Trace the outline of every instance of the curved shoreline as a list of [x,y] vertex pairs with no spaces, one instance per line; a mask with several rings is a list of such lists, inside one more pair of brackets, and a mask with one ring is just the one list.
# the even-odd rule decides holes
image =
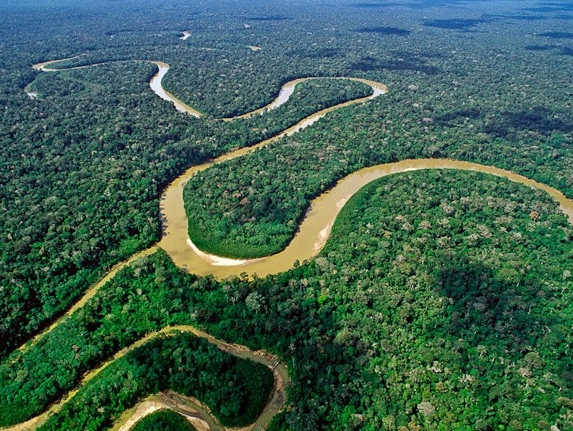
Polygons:
[[[162,215],[162,226],[163,236],[159,243],[137,253],[126,260],[118,263],[99,281],[90,287],[80,300],[73,305],[65,314],[46,329],[19,347],[19,351],[32,345],[56,327],[60,322],[86,303],[108,281],[122,268],[129,265],[137,258],[154,253],[159,246],[164,249],[179,267],[189,270],[186,263],[177,257],[182,251],[183,259],[187,258],[189,249],[195,250],[194,255],[210,265],[206,270],[197,275],[206,275],[210,273],[208,268],[225,267],[237,268],[244,265],[249,265],[264,259],[236,260],[204,253],[196,247],[188,237],[187,230],[187,219],[183,204],[183,187],[190,177],[215,164],[241,156],[278,140],[285,136],[289,136],[311,125],[329,113],[340,108],[354,104],[362,103],[384,94],[389,90],[385,85],[377,82],[359,78],[340,78],[330,78],[356,80],[372,87],[373,91],[371,95],[341,103],[312,114],[277,135],[250,147],[245,147],[225,154],[213,160],[200,165],[193,166],[171,182],[162,195],[160,201],[160,208]],[[162,88],[162,79],[169,69],[169,64],[158,61],[149,61],[157,66],[159,70],[150,81],[150,86],[158,96],[175,104],[180,105],[181,111],[199,117],[201,113],[188,106]],[[73,57],[34,64],[31,68],[48,72],[54,72],[85,68],[93,65],[80,66],[64,69],[51,69],[49,65],[78,58],[80,54]],[[306,80],[319,78],[302,78],[290,82],[284,85],[292,85],[293,92],[296,84]],[[242,271],[230,273],[238,275]],[[157,94],[156,89],[162,93]],[[283,97],[285,102],[289,99]]]
[[[284,271],[290,269],[295,260],[302,261],[318,253],[318,248],[314,254],[300,258],[289,259],[276,269],[263,269],[272,257],[272,264],[281,260],[284,256],[292,254],[291,244],[282,252],[273,256],[255,259],[237,260],[214,255],[199,250],[188,236],[188,221],[184,206],[183,195],[184,186],[191,177],[213,165],[245,155],[257,149],[268,145],[286,136],[290,136],[311,125],[333,111],[353,104],[364,103],[387,92],[387,86],[371,81],[359,80],[372,86],[374,92],[368,96],[348,101],[319,111],[309,116],[275,136],[250,147],[244,147],[221,156],[205,163],[191,167],[171,183],[165,190],[160,199],[160,209],[162,217],[162,224],[163,236],[158,245],[167,252],[176,265],[192,273],[203,276],[212,275],[216,278],[221,278],[237,275],[248,272],[250,276],[256,274],[261,276]],[[253,268],[249,273],[248,268]]]
[[250,112],[233,117],[227,117],[222,120],[227,121],[231,121],[237,119],[244,119],[263,114],[268,111],[274,110],[287,102],[294,92],[296,85],[309,80],[326,79],[330,79],[349,80],[364,83],[372,88],[373,92],[368,98],[370,99],[386,93],[388,90],[385,85],[377,82],[361,78],[345,77],[309,77],[305,78],[300,78],[289,81],[282,85],[277,96],[273,101],[266,105]]
[[164,100],[173,103],[177,111],[191,115],[197,118],[203,117],[202,113],[186,104],[174,96],[162,87],[162,78],[166,75],[170,68],[170,65],[166,63],[158,61],[151,61],[151,63],[156,64],[159,70],[151,79],[149,83],[150,87],[155,94]]
[[[177,111],[191,115],[199,119],[204,114],[184,103],[162,87],[162,81],[164,77],[170,69],[170,65],[164,62],[149,60],[141,60],[154,64],[158,67],[158,72],[153,76],[149,82],[149,85],[152,91],[161,99],[172,103],[175,107]],[[47,72],[62,72],[72,70],[76,70],[104,64],[108,62],[58,69],[50,68],[50,65],[79,58],[80,54],[75,56],[63,59],[48,61],[32,65],[32,69]]]
[[[223,118],[224,121],[229,121],[247,118],[275,109],[287,102],[294,93],[295,88],[297,84],[310,80],[323,79],[331,79],[350,80],[363,83],[371,87],[373,91],[371,95],[364,98],[357,99],[333,106],[338,108],[350,104],[357,103],[374,98],[387,92],[387,87],[383,84],[366,79],[350,77],[307,77],[293,80],[287,82],[280,88],[279,93],[275,99],[267,105],[247,113],[232,117]],[[170,64],[161,61],[147,60],[136,60],[139,61],[145,61],[154,64],[158,67],[158,72],[153,76],[149,82],[149,86],[154,93],[163,100],[170,102],[174,105],[178,112],[189,114],[197,118],[204,116],[204,114],[188,105],[176,97],[165,89],[162,84],[163,79],[170,69]],[[80,54],[73,57],[34,64],[31,68],[46,72],[61,72],[71,70],[76,70],[104,64],[108,62],[59,69],[49,68],[50,65],[79,58]]]
[[[290,382],[287,367],[275,356],[263,350],[253,351],[244,346],[228,343],[218,339],[190,325],[170,326],[149,334],[121,350],[97,368],[92,370],[85,375],[78,387],[64,395],[61,400],[54,404],[45,412],[23,423],[2,429],[2,431],[24,431],[37,428],[45,423],[50,415],[59,412],[64,405],[76,395],[79,390],[113,362],[121,358],[131,351],[143,345],[147,342],[162,335],[173,336],[180,332],[187,332],[204,339],[224,352],[243,359],[247,359],[264,365],[271,369],[275,381],[272,393],[256,421],[244,429],[253,429],[257,427],[264,427],[284,406],[286,400],[285,389]],[[192,408],[196,410],[200,419],[208,423],[218,424],[218,422],[200,401],[185,397]],[[146,400],[137,404],[136,408]],[[221,427],[219,429],[229,429]],[[125,421],[129,419],[124,417]]]
[[[423,169],[447,169],[479,172],[493,175],[546,191],[558,202],[563,213],[568,217],[569,223],[573,224],[573,201],[567,198],[558,190],[515,173],[494,167],[468,162],[446,159],[413,159],[392,163],[379,165],[363,169],[347,176],[334,187],[313,200],[310,208],[297,234],[286,249],[275,255],[253,261],[248,261],[241,266],[218,266],[204,262],[210,270],[210,274],[219,273],[221,269],[235,276],[248,271],[249,275],[265,273],[261,269],[273,264],[290,270],[295,260],[301,260],[317,255],[326,243],[337,215],[351,197],[366,184],[385,176]],[[166,327],[141,339],[117,353],[102,365],[86,375],[80,386],[85,384],[111,363],[152,338],[175,331],[186,331],[205,339],[225,351],[234,355],[262,363],[271,368],[275,377],[275,386],[272,399],[268,403],[261,415],[249,430],[261,425],[259,421],[270,419],[283,408],[285,399],[284,387],[290,382],[286,366],[276,363],[277,358],[265,352],[254,352],[245,347],[223,342],[202,331],[188,325]],[[46,412],[23,423],[1,429],[5,431],[23,431],[36,428],[42,424],[50,414],[58,412],[66,402],[76,394],[77,389],[66,395]],[[104,283],[116,274],[112,271],[70,309],[66,316],[81,307]],[[156,245],[133,256],[127,261],[116,265],[114,272],[127,265],[143,255],[150,254],[158,249]],[[314,242],[301,253],[301,246],[298,242],[306,239],[310,235]],[[58,321],[46,331],[35,338],[39,339],[51,331],[60,322]],[[128,418],[121,419],[127,421],[136,408],[129,411]],[[201,417],[205,422],[210,423],[209,417]],[[183,266],[170,255],[177,266]],[[186,269],[193,272],[194,267],[184,266]],[[328,214],[326,225],[322,216]],[[198,401],[196,406],[199,410],[203,407]],[[172,408],[168,404],[164,403],[167,408]],[[147,401],[143,400],[138,406]],[[201,260],[196,257],[195,262]]]
[[[282,85],[276,98],[270,103],[262,107],[246,113],[232,117],[226,117],[221,119],[224,121],[233,121],[239,119],[246,119],[275,109],[286,103],[294,93],[296,85],[309,80],[326,79],[348,80],[360,82],[371,87],[373,91],[371,95],[338,104],[326,109],[330,111],[351,104],[363,102],[384,94],[388,91],[387,87],[383,84],[366,79],[350,77],[306,77],[289,81]],[[198,118],[202,117],[204,114],[186,104],[162,87],[162,80],[169,70],[171,66],[165,62],[155,61],[150,61],[158,66],[159,70],[150,81],[150,88],[162,99],[173,103],[176,108],[179,112],[186,113]],[[293,133],[313,123],[313,121],[290,132]],[[316,113],[306,118],[315,117],[319,113]]]
[[[275,381],[273,394],[254,424],[243,429],[251,429],[265,427],[270,421],[283,407],[286,401],[285,386],[290,382],[287,368],[266,352],[259,353],[250,351],[246,347],[225,343],[190,326],[180,326],[164,329],[141,339],[117,353],[100,367],[88,373],[82,381],[80,387],[84,385],[108,365],[151,338],[170,331],[181,330],[188,331],[206,339],[226,352],[264,364],[272,369]],[[317,121],[332,111],[351,104],[364,102],[385,93],[388,89],[382,84],[372,82],[373,93],[369,96],[345,102],[323,110],[311,115],[272,138],[264,141],[253,147],[243,149],[226,154],[211,162],[190,169],[186,173],[196,173],[216,163],[238,157],[281,138],[293,134]],[[85,304],[89,299],[95,295],[104,284],[115,276],[116,272],[141,257],[155,252],[157,248],[170,243],[165,239],[169,237],[168,229],[164,229],[164,238],[159,243],[134,255],[127,260],[116,265],[77,302],[59,319],[46,330],[34,337],[19,349],[23,349],[32,345],[54,329],[59,323]],[[171,101],[179,111],[200,117],[201,113],[186,105],[162,88],[161,81],[169,69],[169,64],[153,61],[159,69],[150,82],[150,88],[162,99]],[[37,428],[52,414],[58,412],[66,402],[77,393],[77,389],[65,395],[60,401],[55,403],[44,413],[23,423],[4,429],[8,431],[18,431]],[[162,197],[173,196],[177,197],[177,193],[171,194],[173,190],[180,191],[181,208],[185,214],[182,202],[182,188],[186,180],[185,174],[175,180],[168,188]],[[213,266],[226,267],[237,264],[237,262],[203,254]],[[69,59],[40,63],[33,66],[37,70],[55,72],[61,69],[50,69],[48,65]],[[211,429],[218,429],[209,412],[204,412],[200,420],[208,424]],[[282,103],[286,102],[292,93],[278,97]],[[195,402],[194,409],[201,412],[202,407],[199,402]],[[79,66],[61,70],[80,69],[90,66]],[[164,221],[164,227],[175,225]],[[245,261],[238,264],[249,264],[253,261]],[[296,84],[292,84],[293,91]],[[184,225],[186,233],[186,219]]]
[[[80,57],[80,54],[75,56],[62,59],[46,61],[46,62],[37,63],[33,65],[32,66],[33,69],[46,72],[53,72],[62,71],[59,69],[55,69],[47,67],[52,64],[55,64],[61,62],[72,60]],[[68,68],[70,69],[61,69],[64,70],[69,70],[73,68]]]
[[[361,188],[372,181],[390,175],[422,169],[450,169],[480,172],[493,175],[546,191],[558,202],[562,211],[567,215],[569,222],[573,225],[573,201],[567,198],[558,190],[510,171],[475,163],[448,159],[407,159],[399,162],[384,164],[362,169],[347,176],[339,181],[336,185],[313,200],[296,234],[286,248],[277,254],[261,258],[248,260],[237,260],[233,267],[233,259],[228,259],[226,266],[217,265],[217,260],[222,258],[202,252],[198,254],[194,251],[197,247],[189,247],[187,233],[186,215],[179,214],[179,218],[176,222],[171,214],[167,215],[165,229],[167,235],[158,245],[167,252],[176,265],[198,275],[211,275],[219,279],[231,276],[238,276],[245,272],[250,276],[264,276],[286,271],[292,268],[296,260],[302,262],[315,256],[321,251],[329,237],[336,217],[347,201]],[[201,165],[190,169],[167,189],[162,199],[162,208],[179,206],[183,204],[182,194],[177,193],[182,189],[182,185],[193,175],[222,160],[218,159],[207,165]],[[229,153],[226,157],[233,158],[233,153]]]
[[53,330],[60,322],[82,306],[108,281],[122,268],[128,266],[139,258],[153,253],[161,248],[168,254],[176,266],[194,274],[202,276],[211,275],[218,279],[245,273],[249,276],[264,276],[292,269],[295,261],[301,262],[318,255],[328,240],[333,225],[338,214],[349,199],[361,188],[370,182],[385,176],[423,169],[451,169],[480,172],[493,175],[546,191],[558,202],[562,211],[568,218],[569,222],[573,225],[573,202],[556,189],[512,172],[494,167],[475,163],[448,159],[412,159],[365,168],[349,175],[339,181],[336,185],[313,200],[295,236],[284,250],[274,255],[255,259],[236,260],[213,255],[203,252],[193,245],[187,234],[187,220],[183,205],[182,189],[189,178],[214,164],[240,156],[249,152],[251,148],[245,148],[227,154],[215,160],[189,169],[167,187],[161,199],[164,235],[159,243],[138,253],[127,260],[116,264],[105,277],[95,284],[59,319],[42,332],[20,347],[19,351],[29,347]]
[[[303,261],[317,255],[327,242],[337,215],[351,196],[368,183],[384,176],[421,169],[451,169],[481,172],[494,175],[546,191],[559,203],[562,210],[573,225],[573,202],[556,189],[509,171],[475,163],[444,159],[426,159],[408,160],[366,168],[349,175],[338,182],[336,186],[313,200],[297,234],[284,250],[274,255],[259,259],[235,261],[193,250],[188,243],[187,222],[182,195],[183,187],[190,177],[215,164],[241,156],[281,138],[293,134],[317,121],[331,111],[353,104],[365,102],[387,92],[385,85],[357,78],[331,78],[356,80],[372,86],[373,92],[370,96],[349,101],[317,112],[276,136],[252,147],[230,152],[212,161],[189,169],[170,184],[161,197],[161,210],[164,217],[163,226],[164,236],[158,244],[134,255],[129,259],[116,265],[107,275],[90,289],[66,314],[64,318],[79,308],[105,284],[121,268],[128,265],[141,256],[153,253],[160,247],[166,251],[176,265],[198,275],[212,275],[219,278],[246,273],[250,276],[257,275],[262,276],[290,270],[295,261]],[[151,338],[173,331],[182,330],[191,332],[206,339],[231,354],[249,356],[248,359],[256,360],[257,355],[245,347],[225,343],[190,326],[168,327],[141,339],[119,352],[97,369],[89,373],[82,382],[82,386],[109,364],[129,351],[141,345]],[[265,425],[285,404],[284,385],[290,383],[286,366],[274,364],[275,386],[272,399],[252,427]],[[175,104],[180,103],[182,111],[198,117],[202,114],[188,106],[163,89],[161,81],[169,69],[169,64],[152,61],[160,69],[150,82],[153,92],[152,80],[164,93],[165,99]],[[5,429],[12,431],[21,431],[39,426],[48,415],[59,410],[77,391],[72,391],[43,414],[24,423]],[[32,67],[38,70],[54,72],[89,67],[81,66],[65,69],[50,69],[50,64],[72,59],[77,57],[40,63]],[[59,319],[45,331],[32,339],[32,344],[48,333],[60,323]],[[272,404],[272,408],[265,414],[266,408]],[[284,102],[291,97],[283,95]],[[270,358],[264,364],[270,367]],[[268,110],[272,103],[260,111]],[[256,115],[254,111],[245,115]]]

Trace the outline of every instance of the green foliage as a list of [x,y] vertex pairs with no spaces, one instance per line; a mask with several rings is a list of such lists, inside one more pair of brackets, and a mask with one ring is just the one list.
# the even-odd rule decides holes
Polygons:
[[[106,357],[148,332],[167,325],[199,322],[208,332],[256,348],[263,347],[278,350],[289,363],[294,380],[288,396],[294,408],[278,417],[272,426],[281,429],[342,429],[341,419],[345,417],[347,427],[374,429],[406,426],[412,421],[429,429],[486,429],[497,424],[534,428],[538,422],[559,423],[564,430],[568,422],[557,418],[570,412],[573,395],[570,378],[573,366],[567,352],[573,313],[567,275],[572,271],[570,242],[571,228],[555,204],[545,193],[488,175],[451,171],[420,171],[387,177],[368,186],[347,203],[334,226],[333,234],[321,256],[285,274],[251,282],[239,278],[218,283],[210,279],[196,279],[177,270],[162,252],[141,260],[122,271],[100,291],[88,305],[63,324],[46,337],[45,346],[53,342],[54,350],[64,335],[79,346],[82,357],[96,346],[105,346]],[[71,358],[46,366],[54,376],[77,365]],[[29,369],[41,368],[42,356],[37,356],[38,365],[23,360]],[[32,351],[45,352],[40,343],[22,356],[33,358]],[[22,394],[42,379],[37,377],[27,382]],[[11,365],[10,376],[18,372],[20,365]],[[253,298],[257,298],[258,312],[253,311]]]
[[[2,237],[6,238],[0,251],[1,266],[0,285],[12,294],[0,296],[1,329],[3,334],[0,355],[4,355],[55,316],[61,313],[112,265],[159,239],[158,199],[159,187],[168,181],[187,164],[199,161],[212,150],[191,148],[187,139],[195,140],[202,131],[184,132],[190,121],[176,116],[160,119],[157,101],[149,92],[144,77],[151,66],[132,62],[73,71],[68,74],[88,80],[97,75],[104,85],[106,78],[129,89],[130,94],[115,96],[111,87],[88,93],[75,93],[69,96],[45,94],[44,100],[22,103],[12,117],[6,116],[1,130],[6,169],[2,171],[1,206],[3,210]],[[41,86],[72,82],[53,74],[46,74]],[[152,122],[135,126],[139,117],[148,115]],[[104,99],[107,103],[93,106],[93,96]],[[14,122],[23,123],[17,127],[9,125]],[[30,210],[35,217],[25,216]]]
[[[82,374],[149,332],[174,323],[194,323],[227,340],[275,351],[288,361],[294,378],[287,411],[275,418],[274,429],[435,430],[549,429],[572,430],[571,302],[570,227],[546,197],[496,179],[462,174],[408,174],[378,183],[379,191],[366,191],[338,221],[333,237],[320,257],[285,274],[251,282],[239,278],[220,283],[179,273],[161,252],[120,273],[87,306],[27,352],[9,353],[60,315],[112,265],[160,239],[159,198],[162,188],[190,165],[273,135],[317,107],[364,91],[353,84],[322,80],[305,84],[290,105],[260,117],[228,123],[212,119],[246,112],[271,101],[284,81],[303,76],[361,76],[389,84],[390,93],[374,101],[333,113],[312,127],[267,149],[207,171],[187,188],[204,206],[191,210],[205,239],[217,237],[225,255],[258,255],[282,248],[293,234],[311,199],[348,173],[365,166],[412,157],[449,157],[499,166],[549,184],[573,197],[573,127],[567,6],[552,4],[524,8],[515,1],[496,4],[475,2],[464,21],[443,2],[406,2],[398,8],[374,3],[336,4],[254,1],[241,3],[240,11],[228,2],[211,2],[206,13],[198,2],[152,0],[111,2],[88,0],[45,8],[45,2],[10,2],[1,5],[2,77],[0,84],[0,211],[0,358],[0,423],[14,423],[37,414],[79,383]],[[141,59],[166,61],[173,67],[165,79],[166,88],[210,117],[198,121],[180,114],[150,91],[147,82],[156,69]],[[31,63],[82,54],[61,67],[111,63],[57,74],[32,71]],[[23,91],[29,84],[41,97],[32,101]],[[191,38],[181,42],[179,29],[191,29]],[[97,417],[81,429],[99,426]]]
[[[358,429],[389,429],[414,423],[426,429],[479,429],[488,429],[497,424],[534,429],[542,422],[553,423],[563,411],[556,401],[566,386],[573,367],[562,340],[570,340],[570,335],[565,329],[572,316],[564,270],[571,267],[570,226],[547,194],[482,174],[445,171],[421,171],[384,178],[366,187],[349,201],[337,220],[326,248],[304,273],[295,269],[289,283],[307,285],[306,296],[327,295],[329,299],[313,306],[318,316],[330,316],[333,321],[325,339],[319,332],[312,336],[318,345],[313,350],[340,348],[336,365],[329,359],[315,365],[316,380],[305,387],[293,386],[293,401],[301,398],[301,408],[333,398],[323,413],[316,407],[296,413],[290,422],[293,426],[307,414],[316,414],[333,429],[341,429],[339,417]],[[309,354],[310,340],[295,343],[297,361]],[[329,328],[324,317],[312,326]],[[337,396],[333,397],[328,385],[335,385]]]
[[43,431],[70,430],[105,430],[127,409],[133,407],[142,397],[168,389],[202,400],[224,426],[243,426],[253,422],[262,408],[273,385],[272,373],[265,366],[227,354],[206,341],[185,332],[172,337],[152,340],[109,365],[87,384],[57,413],[53,415],[38,429]]
[[[147,334],[170,325],[196,323],[189,317],[196,311],[194,305],[198,292],[188,286],[196,282],[198,286],[209,286],[208,280],[197,280],[173,266],[163,251],[146,258],[142,258],[120,272],[109,282],[83,307],[31,347],[22,352],[14,352],[0,367],[0,426],[11,425],[28,419],[42,412],[52,403],[79,384],[82,375],[118,351],[130,345]],[[269,391],[266,373],[259,377],[253,372],[249,362],[240,362],[234,367],[239,379],[247,379],[258,390],[249,395],[249,402],[241,407],[243,416],[254,419],[266,401]],[[167,386],[184,394],[185,388]],[[196,397],[210,405],[205,398]]]
[[[175,301],[174,293],[164,289],[155,289],[157,277],[168,278],[173,285],[183,285],[187,283],[181,271],[171,266],[168,271],[163,270],[164,265],[154,265],[167,259],[162,252],[158,257],[150,261],[142,259],[119,273],[84,307],[63,322],[31,348],[12,354],[0,368],[0,422],[2,426],[17,423],[42,412],[51,404],[79,383],[82,375],[122,348],[128,346],[148,333],[159,330],[173,321],[186,308],[181,301]],[[123,307],[128,301],[131,305]]]
[[167,409],[162,409],[147,416],[142,419],[133,427],[133,431],[193,431],[197,429],[181,415]]
[[[301,196],[295,203],[289,202],[287,207],[280,206],[284,191],[279,188],[271,191],[270,187],[275,187],[266,168],[257,170],[256,176],[260,180],[251,182],[246,191],[239,191],[228,197],[228,188],[240,180],[236,175],[214,165],[207,177],[215,181],[208,192],[197,194],[195,189],[203,184],[205,176],[201,173],[191,179],[184,192],[185,209],[188,216],[189,236],[197,247],[204,251],[218,255],[243,258],[254,258],[273,254],[283,249],[291,238],[293,228],[298,225],[301,214],[293,214],[296,204],[305,205]],[[309,115],[327,107],[371,94],[372,89],[364,84],[348,80],[328,79],[313,80],[298,84],[293,95],[286,104],[259,117],[237,120],[233,122],[237,129],[237,141],[251,144],[276,134]],[[224,206],[208,207],[213,200],[219,200]],[[216,172],[224,172],[229,175],[222,181]],[[247,229],[256,222],[256,229]],[[236,238],[229,242],[228,237]],[[238,232],[237,226],[243,227]],[[224,216],[218,217],[222,212]]]

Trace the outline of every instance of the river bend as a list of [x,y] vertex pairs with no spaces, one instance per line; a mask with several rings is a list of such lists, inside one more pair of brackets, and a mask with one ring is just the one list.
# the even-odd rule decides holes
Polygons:
[[[356,78],[335,78],[356,80],[371,86],[373,93],[368,97],[352,100],[315,113],[274,137],[260,143],[254,147],[236,150],[207,163],[190,168],[170,184],[161,197],[164,236],[156,246],[138,253],[128,260],[115,266],[101,281],[93,286],[79,302],[70,309],[69,314],[81,307],[90,298],[94,295],[105,282],[113,277],[117,271],[137,258],[155,252],[159,246],[167,252],[176,265],[198,275],[212,275],[219,279],[244,273],[262,276],[282,272],[292,268],[295,261],[303,261],[317,255],[325,245],[336,217],[349,198],[365,185],[381,177],[404,172],[423,169],[451,169],[480,172],[494,175],[546,191],[558,202],[562,210],[573,224],[573,202],[556,189],[506,170],[474,163],[445,159],[429,159],[407,160],[365,168],[339,181],[335,187],[313,200],[298,232],[286,249],[272,256],[250,260],[232,260],[206,254],[197,249],[188,237],[187,220],[183,204],[183,186],[193,175],[215,164],[245,155],[255,148],[261,147],[309,126],[332,111],[351,104],[363,103],[385,93],[387,89],[383,84]],[[205,338],[231,354],[255,360],[273,368],[275,375],[275,391],[264,412],[253,426],[264,426],[284,405],[284,385],[289,383],[287,369],[282,365],[277,366],[276,359],[266,354],[259,355],[241,346],[229,345],[191,327],[177,327],[165,329],[143,339],[118,353],[100,368],[89,374],[86,381],[114,360],[152,337],[175,330],[188,331]],[[170,66],[162,62],[154,62],[159,70],[150,82],[150,87],[159,97],[174,104],[178,110],[197,117],[201,116],[200,112],[182,102],[162,87],[162,80]],[[241,116],[225,119],[230,120],[261,114],[286,102],[293,93],[295,85],[309,78],[287,82],[275,100],[267,106]],[[34,429],[49,412],[57,411],[65,401],[64,399],[44,415],[7,429],[12,431]],[[47,72],[52,72],[89,67],[83,66],[66,69],[52,69],[50,65],[65,60],[58,60],[35,64],[33,68]],[[155,402],[149,412],[162,407],[174,408],[166,398]],[[125,425],[136,410],[126,413],[121,430],[128,430]],[[201,417],[202,422],[212,424],[213,419],[208,414]],[[60,321],[34,339],[38,339],[50,332]],[[196,404],[197,410],[201,412],[201,406]],[[73,392],[66,399],[73,397]]]

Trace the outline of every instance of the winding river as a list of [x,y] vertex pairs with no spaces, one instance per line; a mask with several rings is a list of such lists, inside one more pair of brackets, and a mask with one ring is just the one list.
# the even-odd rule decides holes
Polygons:
[[[65,315],[70,314],[85,304],[118,270],[144,255],[154,253],[159,246],[167,252],[176,265],[198,275],[212,275],[219,279],[243,273],[262,276],[282,272],[292,268],[294,261],[303,261],[317,255],[325,245],[336,217],[349,198],[365,185],[376,179],[389,175],[421,169],[452,169],[481,172],[501,177],[546,191],[558,202],[562,210],[573,224],[573,202],[555,189],[509,171],[474,163],[445,159],[429,159],[407,160],[365,168],[342,179],[335,187],[314,199],[296,235],[286,249],[275,255],[259,259],[247,260],[232,260],[206,254],[197,249],[188,238],[187,219],[183,204],[183,187],[190,177],[215,164],[245,155],[257,148],[267,145],[311,125],[330,112],[351,104],[362,103],[384,94],[388,89],[383,84],[356,78],[330,78],[335,79],[351,79],[370,85],[373,91],[370,96],[349,101],[320,111],[308,117],[276,136],[260,143],[254,147],[236,150],[204,164],[190,168],[168,186],[160,201],[163,220],[163,237],[157,245],[135,255],[127,261],[117,265],[99,282],[92,287]],[[173,328],[166,328],[143,339],[118,353],[104,365],[88,375],[83,383],[87,382],[107,365],[153,337],[178,330],[191,332],[205,339],[231,354],[260,362],[272,368],[275,376],[275,387],[272,397],[263,413],[249,429],[265,426],[275,414],[283,408],[285,400],[284,388],[289,382],[287,368],[266,352],[253,352],[241,346],[227,344],[189,326],[181,326]],[[202,425],[214,430],[222,429],[199,402],[168,393],[144,401],[137,407],[126,413],[114,429],[127,431],[137,419],[160,408],[170,408],[199,421]],[[198,117],[202,114],[180,101],[162,87],[162,80],[169,69],[169,64],[154,61],[159,70],[150,82],[151,89],[160,97],[174,104],[179,111]],[[259,114],[277,107],[286,102],[293,93],[296,85],[304,80],[317,78],[304,78],[286,83],[276,99],[267,106],[241,116],[224,119],[228,121]],[[51,407],[50,411],[23,424],[8,428],[12,431],[32,429],[38,426],[50,412],[57,411],[76,392],[72,392],[61,402]],[[50,65],[65,60],[56,60],[33,65],[35,69],[51,72],[89,67],[83,66],[66,69],[51,69]],[[34,338],[33,343],[51,331],[61,321],[57,321],[43,333]]]
[[[86,384],[112,363],[131,351],[160,336],[172,336],[182,332],[187,332],[205,340],[227,353],[243,359],[247,359],[265,365],[273,372],[274,382],[273,390],[262,412],[254,423],[244,428],[245,430],[265,427],[276,414],[283,408],[286,397],[285,391],[286,385],[290,382],[286,366],[280,362],[277,357],[264,351],[253,351],[243,346],[227,343],[212,336],[192,326],[181,325],[166,328],[148,335],[118,352],[111,358],[97,368],[88,373],[81,382],[81,386]],[[155,408],[147,408],[144,415],[140,409],[148,400],[141,403],[133,409],[125,413],[115,425],[113,429],[127,430],[136,422],[129,419],[139,410],[139,419],[161,407],[170,408],[184,414],[185,412],[192,413],[193,417],[209,425],[210,430],[219,431],[225,430],[212,415],[207,407],[198,401],[192,398],[180,396],[171,392],[171,398],[180,397],[183,407],[175,406],[163,397],[164,393],[155,396]],[[66,395],[61,401],[53,405],[44,413],[26,422],[4,429],[6,431],[22,431],[33,430],[46,422],[50,415],[58,412],[79,390],[74,390]],[[125,424],[131,424],[127,428]]]
[[195,117],[198,118],[203,115],[199,112],[178,99],[162,87],[162,80],[171,67],[166,63],[157,61],[153,61],[152,63],[156,64],[159,70],[156,75],[153,76],[149,83],[150,87],[161,99],[172,102],[179,112],[186,113]]
[[[474,163],[447,159],[415,159],[379,165],[363,169],[349,175],[337,183],[335,187],[313,200],[304,220],[299,227],[299,231],[287,247],[279,253],[265,258],[249,260],[232,260],[206,254],[194,247],[187,236],[187,219],[183,208],[182,188],[185,181],[196,173],[206,168],[213,163],[202,165],[190,169],[167,189],[161,200],[166,221],[164,227],[166,235],[159,244],[170,256],[176,264],[192,273],[203,275],[211,274],[218,278],[239,275],[244,272],[250,275],[264,276],[290,270],[296,260],[303,261],[317,255],[326,243],[336,217],[349,198],[365,185],[384,176],[422,169],[451,169],[480,172],[494,175],[546,191],[559,203],[561,209],[573,225],[573,202],[556,189],[506,170]],[[231,158],[233,152],[223,158]]]

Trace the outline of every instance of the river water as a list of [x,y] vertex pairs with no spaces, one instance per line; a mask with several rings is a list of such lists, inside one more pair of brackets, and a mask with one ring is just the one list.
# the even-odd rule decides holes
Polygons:
[[[253,147],[234,151],[202,165],[190,168],[167,188],[161,199],[162,220],[164,235],[158,246],[164,249],[178,266],[198,275],[212,275],[219,278],[242,274],[263,276],[289,270],[297,260],[301,262],[317,255],[326,243],[337,215],[352,195],[365,185],[384,176],[421,169],[451,169],[480,172],[494,175],[546,191],[558,202],[562,210],[573,224],[573,202],[556,189],[509,171],[473,163],[444,159],[429,159],[407,160],[365,168],[342,179],[335,187],[313,200],[298,232],[286,249],[272,256],[251,260],[233,260],[210,255],[202,252],[193,246],[188,236],[188,225],[183,203],[183,187],[192,176],[216,163],[242,156],[255,149],[266,145],[312,124],[329,112],[351,104],[364,102],[385,93],[388,89],[382,84],[361,79],[349,78],[369,85],[374,89],[371,96],[351,101],[317,112],[276,136]],[[201,113],[188,106],[163,89],[161,82],[170,67],[166,63],[154,62],[160,69],[150,82],[150,87],[160,97],[173,103],[179,111],[200,117]],[[191,327],[176,327],[159,331],[164,332],[175,329],[189,331],[207,339],[232,354],[272,366],[272,361],[239,346],[228,345]],[[113,277],[116,271],[138,258],[156,251],[155,246],[135,255],[127,261],[119,264],[84,296],[68,314],[82,305],[109,279]],[[256,423],[262,425],[282,408],[284,393],[275,389],[274,397]],[[295,85],[305,79],[286,83],[276,100],[258,112],[280,106],[293,94]],[[36,425],[47,417],[46,413],[25,423],[14,426],[10,430],[23,430]],[[276,381],[288,382],[288,372],[282,364],[274,369]],[[57,71],[47,66],[63,60],[38,63],[34,68],[45,71]],[[148,340],[144,338],[116,355],[114,359]],[[52,406],[50,412],[57,411],[64,402]],[[97,371],[93,371],[84,378],[90,379]],[[42,336],[49,332],[56,325],[52,325]],[[111,360],[98,369],[106,366]]]
[[[336,217],[348,199],[364,186],[372,181],[385,176],[409,171],[425,169],[453,169],[491,174],[546,191],[559,203],[561,209],[573,224],[573,202],[557,190],[553,188],[512,172],[493,167],[467,162],[445,159],[418,159],[380,165],[363,169],[347,176],[333,188],[312,201],[310,208],[296,235],[286,249],[277,254],[260,259],[236,261],[214,257],[197,251],[189,244],[186,215],[183,207],[182,186],[190,177],[212,164],[204,165],[192,168],[170,186],[162,198],[161,206],[165,219],[165,236],[159,244],[170,256],[177,266],[185,268],[190,272],[200,275],[212,275],[219,279],[244,273],[264,276],[290,270],[296,260],[301,262],[317,255],[324,246]],[[241,155],[231,153],[216,162]],[[243,149],[236,153],[244,153]]]

